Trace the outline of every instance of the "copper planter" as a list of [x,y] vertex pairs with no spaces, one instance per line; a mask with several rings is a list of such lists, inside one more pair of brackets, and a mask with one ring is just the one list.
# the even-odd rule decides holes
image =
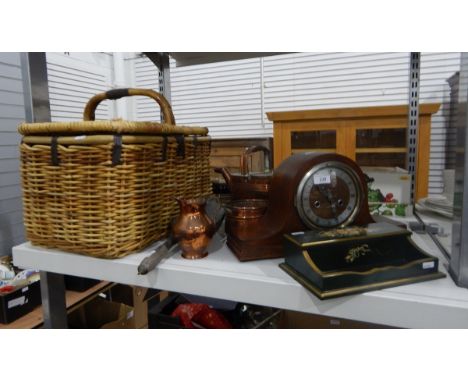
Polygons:
[[227,212],[225,229],[227,236],[227,243],[230,248],[235,238],[242,237],[248,233],[254,234],[255,228],[255,221],[260,219],[266,211],[267,207],[267,201],[262,199],[246,199],[234,201],[227,207]]

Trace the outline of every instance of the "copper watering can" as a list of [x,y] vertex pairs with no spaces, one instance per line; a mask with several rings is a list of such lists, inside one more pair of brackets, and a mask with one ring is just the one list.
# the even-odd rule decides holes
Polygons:
[[[232,173],[226,168],[216,168],[215,172],[222,174],[230,190],[232,196],[232,200],[245,199],[267,199],[272,175],[270,164],[271,164],[271,155],[270,150],[263,146],[251,146],[245,150],[241,157],[240,166],[240,173]],[[258,151],[263,151],[264,153],[265,172],[259,173],[254,173],[249,170],[249,156]]]

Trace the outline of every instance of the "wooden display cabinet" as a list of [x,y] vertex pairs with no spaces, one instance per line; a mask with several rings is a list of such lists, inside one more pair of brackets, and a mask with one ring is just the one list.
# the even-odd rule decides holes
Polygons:
[[[407,147],[408,105],[394,106],[365,107],[299,111],[273,112],[267,113],[269,120],[273,121],[274,137],[274,167],[278,166],[285,158],[296,153],[309,151],[318,152],[335,152],[346,156],[354,160],[361,166],[392,167],[407,168],[406,159]],[[415,200],[427,196],[428,190],[430,143],[431,116],[438,111],[440,104],[421,104],[419,110],[418,149],[416,159]]]

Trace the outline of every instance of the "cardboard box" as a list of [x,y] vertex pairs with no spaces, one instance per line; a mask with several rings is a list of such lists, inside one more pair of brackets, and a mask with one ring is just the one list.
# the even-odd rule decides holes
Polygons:
[[8,324],[25,315],[41,304],[40,280],[25,286],[17,289],[11,292],[4,294],[0,294],[0,323],[4,324]]
[[69,314],[68,318],[69,328],[77,328],[96,329],[100,328],[105,329],[130,328],[135,328],[133,313],[133,308],[124,304],[105,300],[105,299],[99,297],[84,305],[80,309],[76,310]]

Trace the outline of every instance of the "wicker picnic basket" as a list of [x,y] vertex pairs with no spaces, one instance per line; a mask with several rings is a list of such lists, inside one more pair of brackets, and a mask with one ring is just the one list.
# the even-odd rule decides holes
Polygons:
[[[18,131],[24,136],[20,145],[24,216],[27,237],[33,244],[103,258],[118,258],[141,249],[166,235],[171,219],[179,213],[175,197],[191,198],[211,195],[211,188],[209,159],[211,143],[207,128],[176,126],[171,106],[161,94],[145,89],[117,89],[93,96],[85,106],[83,122],[60,122],[21,124]],[[95,121],[95,110],[102,100],[141,95],[153,98],[160,106],[164,122],[134,122],[118,120],[104,121]]]

